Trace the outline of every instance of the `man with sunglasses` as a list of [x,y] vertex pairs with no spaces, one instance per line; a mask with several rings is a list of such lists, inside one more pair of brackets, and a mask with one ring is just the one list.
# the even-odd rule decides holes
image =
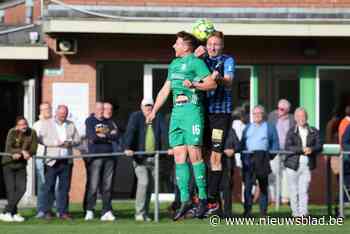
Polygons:
[[[268,122],[276,127],[278,135],[279,143],[281,150],[285,149],[285,140],[289,129],[295,126],[295,122],[294,118],[292,114],[290,114],[290,109],[291,105],[289,101],[285,99],[282,99],[278,101],[277,109],[270,113],[268,118]],[[286,171],[284,167],[281,162],[283,161],[283,156],[277,156],[270,162],[271,166],[272,172],[269,176],[269,186],[271,198],[271,202],[275,202],[277,198],[277,177],[279,177],[281,182],[280,181],[281,200],[284,204],[288,202],[288,193],[286,177]],[[278,170],[279,166],[280,168],[279,173]]]

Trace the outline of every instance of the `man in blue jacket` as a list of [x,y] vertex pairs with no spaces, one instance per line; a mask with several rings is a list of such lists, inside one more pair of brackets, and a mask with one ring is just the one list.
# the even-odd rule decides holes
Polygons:
[[149,214],[149,207],[154,178],[154,158],[143,155],[134,155],[134,151],[138,151],[153,152],[158,150],[167,149],[167,131],[163,117],[159,114],[157,114],[155,119],[151,122],[146,121],[147,118],[152,111],[153,105],[153,100],[149,99],[143,99],[141,105],[141,111],[137,111],[132,113],[129,119],[125,136],[125,154],[129,156],[133,156],[134,160],[133,164],[137,180],[137,186],[135,207],[136,211],[135,218],[136,221],[151,221]]
[[268,176],[271,172],[270,161],[274,156],[268,152],[274,150],[279,150],[279,142],[276,127],[265,121],[265,108],[259,105],[254,107],[253,112],[253,122],[247,125],[243,133],[241,143],[241,149],[246,152],[242,152],[242,162],[243,166],[242,169],[243,181],[245,186],[244,193],[244,216],[250,216],[252,207],[252,187],[256,180],[258,181],[260,192],[260,213],[263,217],[267,215],[268,199]]
[[[114,221],[115,217],[112,212],[111,197],[113,174],[114,176],[115,160],[113,157],[98,157],[89,159],[87,163],[88,171],[88,182],[86,200],[86,213],[85,220],[90,220],[94,219],[94,210],[96,203],[98,187],[102,189],[102,212],[101,221]],[[110,120],[104,118],[104,104],[101,102],[97,102],[95,108],[95,113],[90,116],[86,121],[86,135],[88,142],[88,151],[90,154],[111,153],[113,152],[113,141],[118,140],[118,132],[116,128]],[[103,186],[99,186],[101,182]]]

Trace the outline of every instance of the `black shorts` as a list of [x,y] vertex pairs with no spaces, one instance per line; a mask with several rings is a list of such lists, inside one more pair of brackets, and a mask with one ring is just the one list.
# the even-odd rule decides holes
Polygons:
[[205,122],[205,145],[212,151],[218,152],[219,153],[223,153],[226,137],[228,132],[231,127],[232,122],[231,115],[229,114],[207,114]]

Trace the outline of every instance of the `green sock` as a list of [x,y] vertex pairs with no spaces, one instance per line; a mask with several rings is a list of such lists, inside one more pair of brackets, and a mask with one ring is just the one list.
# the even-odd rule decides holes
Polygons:
[[206,183],[205,172],[206,174],[206,169],[205,165],[203,161],[196,163],[193,164],[193,167],[195,179],[199,194],[199,198],[202,199],[207,199]]
[[177,185],[180,191],[180,198],[181,202],[185,202],[189,201],[189,184],[190,174],[189,167],[187,163],[183,163],[181,164],[176,164],[176,177]]

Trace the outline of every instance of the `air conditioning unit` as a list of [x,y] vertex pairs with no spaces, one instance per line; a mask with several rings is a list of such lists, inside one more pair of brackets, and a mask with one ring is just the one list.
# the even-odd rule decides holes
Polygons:
[[66,54],[64,55],[76,54],[77,52],[77,40],[73,39],[56,39],[56,52],[59,54]]

